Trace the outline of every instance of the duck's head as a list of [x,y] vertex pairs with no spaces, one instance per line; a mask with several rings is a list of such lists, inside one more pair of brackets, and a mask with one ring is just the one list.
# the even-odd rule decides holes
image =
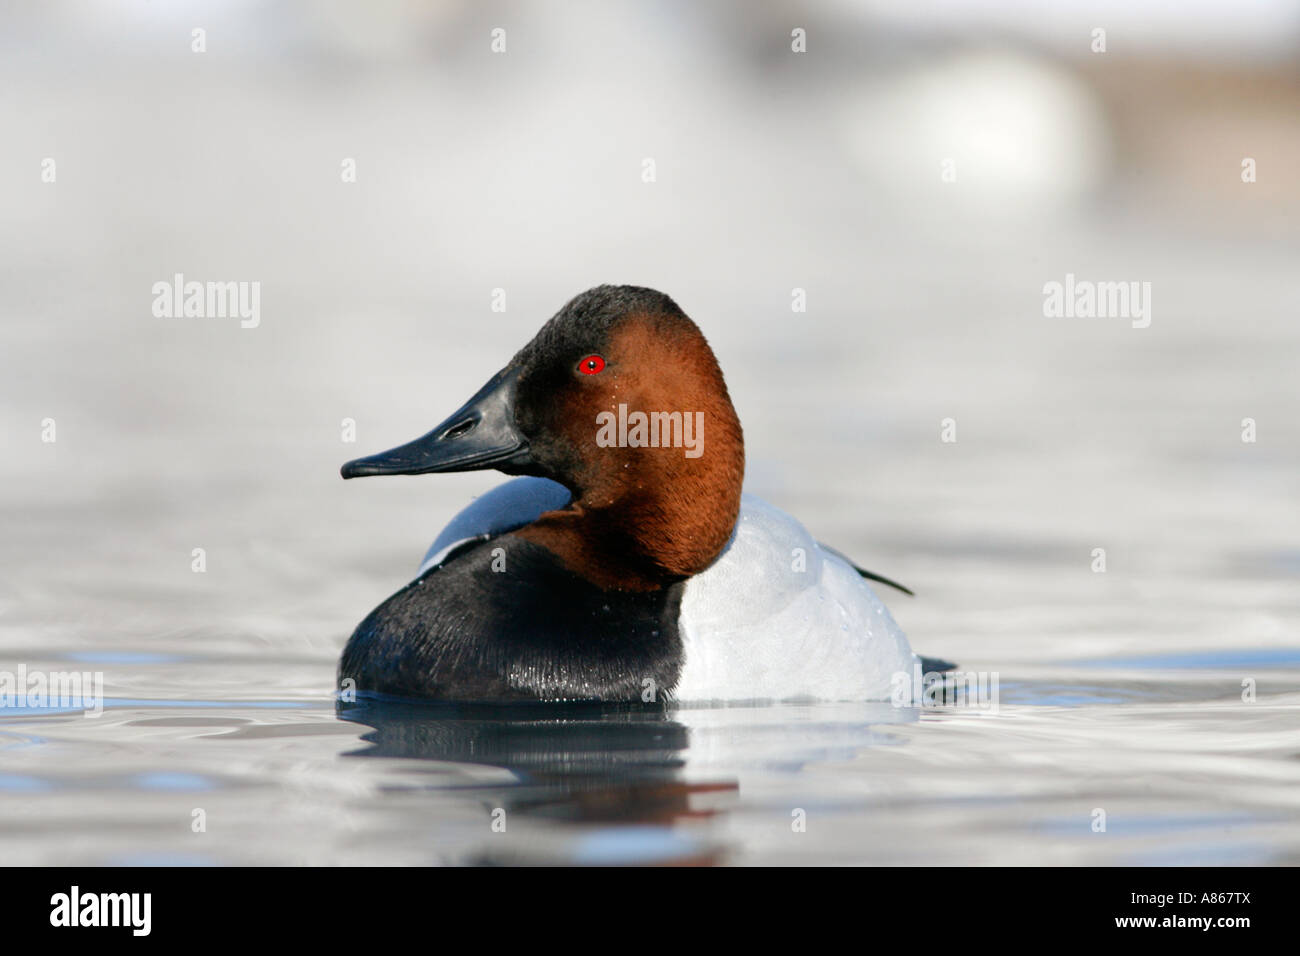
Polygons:
[[[499,372],[463,406],[422,438],[386,452],[346,463],[342,477],[496,469],[508,474],[546,477],[567,486],[573,496],[572,505],[539,521],[536,536],[549,546],[566,554],[571,563],[589,565],[593,577],[605,573],[596,565],[623,564],[618,573],[646,584],[694,574],[706,567],[724,547],[738,516],[744,463],[742,431],[715,356],[697,326],[668,296],[647,288],[601,285],[574,298]],[[559,536],[581,532],[582,541],[555,538]]]

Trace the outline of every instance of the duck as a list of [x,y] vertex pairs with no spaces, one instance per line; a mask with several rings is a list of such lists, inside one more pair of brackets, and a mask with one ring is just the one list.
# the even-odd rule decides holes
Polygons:
[[714,353],[696,323],[667,294],[641,286],[601,285],[572,298],[468,401],[425,435],[398,447],[342,465],[343,479],[495,469],[511,479],[475,499],[437,535],[412,580],[362,619],[345,645],[338,667],[338,688],[371,695],[463,703],[587,702],[700,704],[805,700],[880,700],[896,697],[900,680],[923,666],[871,582],[910,591],[820,543],[795,518],[744,490],[745,452],[741,424]]

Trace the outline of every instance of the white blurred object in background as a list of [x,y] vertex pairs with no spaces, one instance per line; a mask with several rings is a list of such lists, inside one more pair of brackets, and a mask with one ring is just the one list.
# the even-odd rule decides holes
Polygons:
[[1040,212],[1044,203],[1067,207],[1088,196],[1103,184],[1112,147],[1102,109],[1086,86],[1065,69],[1010,51],[965,53],[884,79],[873,78],[850,100],[842,115],[842,131],[859,166],[871,179],[889,183],[896,202],[924,210],[958,206],[980,214],[1024,215]]

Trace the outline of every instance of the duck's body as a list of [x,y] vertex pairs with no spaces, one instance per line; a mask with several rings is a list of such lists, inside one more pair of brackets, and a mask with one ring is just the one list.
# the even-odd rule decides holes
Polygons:
[[[339,674],[343,686],[388,694],[462,701],[585,700],[620,701],[730,701],[768,699],[884,699],[896,673],[910,674],[915,659],[902,632],[854,565],[818,543],[791,517],[742,491],[744,439],[714,357],[695,325],[663,294],[632,287],[599,287],[573,300],[468,404],[427,436],[398,449],[345,465],[344,476],[493,468],[524,477],[500,486],[465,509],[435,541],[415,580],[382,604],[359,625],[342,655]],[[635,437],[597,435],[601,416],[629,407],[698,420],[697,447]]]
[[496,487],[459,513],[435,540],[411,584],[380,606],[359,626],[344,655],[341,670],[377,692],[445,699],[512,700],[596,698],[606,700],[673,698],[681,702],[811,699],[882,699],[890,694],[893,673],[911,673],[913,655],[901,630],[856,568],[817,543],[796,519],[752,495],[744,494],[735,531],[718,558],[700,574],[655,592],[611,592],[590,588],[550,560],[547,552],[508,533],[568,504],[571,495],[564,487],[546,479],[522,477]]

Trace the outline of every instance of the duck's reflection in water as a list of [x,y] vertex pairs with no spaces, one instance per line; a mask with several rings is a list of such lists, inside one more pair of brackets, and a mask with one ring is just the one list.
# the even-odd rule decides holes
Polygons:
[[719,862],[716,843],[673,827],[683,821],[708,819],[727,805],[738,788],[734,780],[689,783],[681,778],[690,731],[661,707],[593,704],[455,705],[374,698],[338,704],[338,717],[374,728],[362,738],[369,745],[349,756],[410,758],[499,767],[513,775],[514,784],[488,786],[475,795],[488,798],[484,812],[536,824],[561,821],[589,826],[558,834],[553,827],[526,826],[527,841],[492,841],[480,862],[650,862],[704,864]]

